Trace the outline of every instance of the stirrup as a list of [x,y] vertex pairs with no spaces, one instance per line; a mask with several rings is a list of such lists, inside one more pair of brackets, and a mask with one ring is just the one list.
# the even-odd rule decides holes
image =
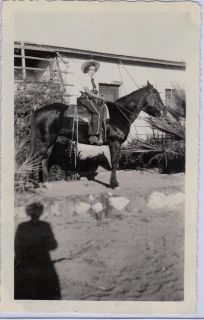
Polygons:
[[89,139],[89,143],[92,145],[102,145],[103,143],[102,139],[98,138],[99,137],[92,135],[94,136],[90,136]]
[[89,143],[92,144],[97,144],[98,142],[98,137],[94,135],[93,135],[89,137]]
[[99,146],[103,145],[103,141],[100,137],[98,140],[98,145],[101,145]]

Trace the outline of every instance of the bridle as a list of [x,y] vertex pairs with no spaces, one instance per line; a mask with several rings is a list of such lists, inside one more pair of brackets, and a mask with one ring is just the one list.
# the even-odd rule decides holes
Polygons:
[[[131,125],[132,123],[123,111],[124,110],[129,113],[131,115],[135,116],[135,113],[134,113],[130,111],[122,105],[120,103],[116,103],[116,102],[114,103],[119,110],[123,115],[129,123]],[[153,88],[151,89],[149,90],[151,91],[146,92],[140,99],[138,103],[138,105],[140,104],[145,97],[146,96],[150,94],[152,94],[153,97],[156,105],[157,101],[157,100],[153,92],[154,88]],[[143,106],[143,108],[150,105],[147,104]],[[138,119],[143,119],[142,117],[138,117]],[[122,108],[123,110],[121,110]]]

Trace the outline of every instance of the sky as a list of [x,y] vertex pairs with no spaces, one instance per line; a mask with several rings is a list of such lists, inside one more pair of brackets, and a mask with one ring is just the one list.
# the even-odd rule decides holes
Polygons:
[[[15,22],[14,27],[15,33],[14,37],[16,41],[27,41],[36,43],[80,49],[142,57],[164,59],[176,61],[185,61],[186,43],[188,16],[182,12],[164,12],[156,11],[152,12],[138,11],[136,6],[130,4],[123,10],[117,10],[117,2],[111,10],[100,10],[92,4],[86,3],[86,7],[82,8],[67,5],[64,10],[27,11],[17,10],[15,14]],[[101,4],[106,6],[106,3]]]

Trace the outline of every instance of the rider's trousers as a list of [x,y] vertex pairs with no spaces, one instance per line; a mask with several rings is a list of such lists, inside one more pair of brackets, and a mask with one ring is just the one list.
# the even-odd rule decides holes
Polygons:
[[90,111],[91,115],[91,119],[89,125],[89,129],[88,133],[90,136],[93,135],[100,135],[102,131],[102,127],[104,116],[104,109],[103,105],[100,105],[100,106],[96,103],[95,103],[94,99],[90,98],[80,98],[80,103],[81,103]]

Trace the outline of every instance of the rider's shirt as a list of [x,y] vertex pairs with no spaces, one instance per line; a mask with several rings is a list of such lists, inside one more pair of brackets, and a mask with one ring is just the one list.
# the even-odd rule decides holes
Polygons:
[[83,76],[82,74],[81,83],[81,91],[84,92],[85,92],[85,89],[83,88],[87,87],[90,90],[94,90],[99,91],[99,85],[97,80],[96,77],[90,77],[89,74],[84,74]]
[[[91,77],[87,74],[80,74],[80,77],[77,77],[75,83],[74,87],[72,88],[72,92],[73,96],[69,98],[69,103],[72,104],[77,104],[77,98],[80,97],[81,93],[80,91],[85,92],[85,90],[84,88],[86,87],[91,90],[93,90],[93,85],[91,81]],[[94,82],[96,86],[96,90],[99,91],[99,86],[98,81],[95,75],[94,76]]]

